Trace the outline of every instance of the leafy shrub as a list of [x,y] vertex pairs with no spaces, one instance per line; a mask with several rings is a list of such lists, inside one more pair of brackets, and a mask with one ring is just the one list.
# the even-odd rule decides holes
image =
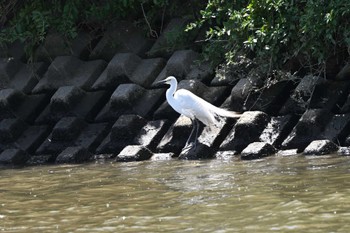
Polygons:
[[205,9],[201,11],[201,19],[190,25],[189,29],[200,27],[207,27],[206,44],[205,49],[208,59],[219,61],[224,57],[227,63],[233,62],[236,56],[241,53],[247,54],[252,57],[269,72],[274,69],[284,67],[288,62],[295,61],[299,63],[298,69],[306,69],[312,73],[324,73],[330,63],[343,61],[348,55],[347,49],[350,45],[350,5],[347,1],[339,0],[328,1],[320,0],[240,0],[209,0]]

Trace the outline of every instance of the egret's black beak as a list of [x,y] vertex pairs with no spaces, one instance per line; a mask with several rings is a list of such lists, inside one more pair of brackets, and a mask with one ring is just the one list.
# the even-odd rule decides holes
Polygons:
[[165,83],[166,85],[166,81],[165,80],[161,80],[157,82],[156,82],[151,86],[156,87],[162,87]]

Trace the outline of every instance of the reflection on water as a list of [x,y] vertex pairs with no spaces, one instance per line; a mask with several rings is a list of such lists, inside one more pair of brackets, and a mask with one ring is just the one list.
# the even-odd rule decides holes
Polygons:
[[20,169],[0,169],[0,232],[7,232],[272,232],[347,232],[350,227],[350,188],[349,157],[334,157],[330,156],[316,157],[290,156],[292,157],[272,157],[257,161],[223,160],[193,161],[153,161],[129,163],[114,163],[35,167]]

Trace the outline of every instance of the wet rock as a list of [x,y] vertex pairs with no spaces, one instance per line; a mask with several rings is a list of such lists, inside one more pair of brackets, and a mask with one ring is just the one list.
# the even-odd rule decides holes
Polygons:
[[339,112],[340,108],[340,107],[345,100],[348,95],[348,88],[349,90],[350,83],[346,81],[331,81],[327,80],[317,85],[316,86],[313,92],[310,102],[309,107],[312,108],[321,108],[321,109],[330,111]]
[[114,90],[119,84],[126,83],[130,83],[132,75],[135,69],[139,66],[142,61],[140,57],[132,53],[116,53],[103,72],[98,78],[93,85],[92,89],[96,90],[105,89]]
[[[223,121],[219,127],[213,127],[205,126],[201,132],[198,138],[197,145],[194,147],[192,146],[188,148],[183,148],[179,156],[179,159],[193,160],[194,159],[206,159],[213,158],[218,148],[227,135],[231,129],[230,125],[234,125],[234,119],[228,119],[228,122],[226,123]],[[195,140],[195,137],[191,138],[191,142]]]
[[25,151],[18,149],[5,149],[0,155],[0,164],[5,164],[18,165],[22,165],[26,163],[30,156]]
[[18,119],[12,119],[14,118],[10,119],[5,119],[0,122],[0,143],[4,143],[13,142],[17,139],[28,126],[26,123]]
[[279,150],[277,153],[277,155],[282,156],[286,156],[297,155],[299,153],[298,150],[299,149],[289,149],[285,150]]
[[176,121],[170,128],[166,133],[162,139],[157,147],[157,152],[171,152],[177,155],[180,153],[186,142],[192,129],[192,124],[190,119],[184,116],[180,116]]
[[271,144],[264,142],[252,142],[254,143],[250,143],[241,153],[241,159],[244,160],[248,160],[257,159],[269,156],[275,153],[276,151],[276,150]]
[[269,120],[269,116],[266,113],[258,111],[247,111],[249,112],[244,112],[226,138],[220,146],[220,150],[234,150],[239,152],[243,150],[247,146],[251,143],[259,140],[259,136],[263,130],[266,126]]
[[39,80],[38,84],[33,88],[33,93],[50,92],[54,91],[60,87],[65,86],[70,86],[70,85],[85,89],[86,90],[90,90],[91,86],[102,72],[106,65],[104,61],[100,60],[90,61],[84,62],[75,57],[69,56],[59,56],[61,57],[56,57],[49,67],[43,78]]
[[261,142],[265,142],[270,144],[276,147],[279,147],[283,141],[288,135],[297,122],[297,117],[290,115],[287,115],[283,116],[271,117],[270,121],[267,125],[266,127],[261,134],[259,138]]
[[169,160],[173,159],[174,155],[174,153],[155,153],[150,159],[153,161],[160,161]]
[[144,54],[151,46],[150,41],[144,35],[144,31],[134,25],[132,21],[116,21],[109,26],[105,32],[103,36],[93,50],[90,55],[90,60],[99,59],[103,59],[107,61],[110,61],[116,53],[133,53],[139,56],[144,56]]
[[345,156],[349,156],[350,154],[350,148],[348,147],[339,147],[338,151],[337,152],[338,155]]
[[47,102],[47,95],[26,95],[19,91],[12,89],[2,89],[0,92],[0,119],[14,118],[18,118],[26,122],[32,123],[45,106]]
[[302,116],[287,138],[283,141],[282,146],[283,149],[297,148],[301,151],[312,141],[316,138],[318,138],[323,130],[325,125],[328,123],[332,116],[332,114],[326,111],[319,109],[308,109]]
[[334,142],[338,142],[343,143],[350,129],[350,114],[337,114],[333,116],[329,122],[325,127],[323,131],[319,137],[319,139],[328,139]]
[[82,118],[88,121],[92,121],[98,113],[101,108],[103,104],[107,102],[107,96],[109,96],[109,93],[105,91],[87,92],[77,87],[73,86],[65,86],[59,88],[54,94],[51,98],[49,104],[39,116],[36,121],[38,123],[54,123],[63,117],[74,116]]
[[237,155],[240,154],[236,151],[217,151],[214,156],[217,159],[225,160],[229,160],[233,158]]
[[168,126],[168,122],[165,120],[154,120],[156,121],[151,121],[146,124],[140,131],[138,135],[134,138],[134,144],[144,146],[151,150],[154,150],[159,143],[161,139],[164,135],[169,127]]
[[150,150],[143,146],[137,145],[130,145],[126,147],[117,155],[116,160],[118,162],[123,162],[140,161],[147,160],[151,158],[153,154]]
[[40,165],[49,164],[54,162],[57,156],[55,155],[49,154],[45,154],[47,155],[36,155],[32,156],[27,160],[26,165],[35,166]]
[[87,149],[77,146],[79,147],[68,147],[59,154],[56,159],[56,163],[80,163],[88,161],[92,158],[93,155]]
[[128,145],[132,144],[135,137],[139,134],[140,130],[144,127],[147,122],[145,119],[137,115],[121,115],[112,127],[111,131],[96,150],[97,154],[106,154],[111,153],[115,154],[119,153],[122,149]]
[[303,153],[305,155],[319,155],[330,154],[338,150],[338,146],[331,141],[329,140],[314,140],[316,141],[312,141],[305,149]]
[[163,95],[164,91],[159,89],[151,90],[147,90],[142,87],[135,84],[121,84],[113,93],[109,101],[105,107],[101,111],[96,118],[97,121],[109,121],[117,119],[120,116],[124,114],[136,114],[144,117],[148,116],[158,103]]
[[279,113],[283,115],[290,114],[302,114],[309,106],[310,98],[316,85],[321,83],[325,81],[323,78],[310,75],[309,75],[302,78],[290,97],[281,109]]

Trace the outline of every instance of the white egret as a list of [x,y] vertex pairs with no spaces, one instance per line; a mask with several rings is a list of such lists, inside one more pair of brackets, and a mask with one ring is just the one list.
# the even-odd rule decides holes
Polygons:
[[157,84],[169,84],[170,86],[166,92],[166,97],[167,101],[172,108],[177,112],[191,119],[193,126],[193,128],[187,141],[185,147],[186,149],[189,145],[189,142],[195,130],[196,132],[194,146],[195,148],[196,144],[198,135],[199,124],[198,120],[202,122],[205,125],[210,127],[214,126],[219,127],[224,117],[237,118],[241,116],[241,114],[233,111],[229,111],[215,106],[185,89],[181,89],[177,90],[177,82],[176,77],[170,76],[165,79],[158,82]]

